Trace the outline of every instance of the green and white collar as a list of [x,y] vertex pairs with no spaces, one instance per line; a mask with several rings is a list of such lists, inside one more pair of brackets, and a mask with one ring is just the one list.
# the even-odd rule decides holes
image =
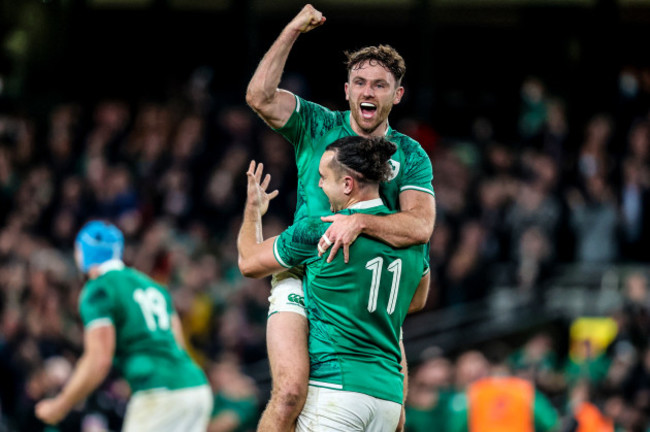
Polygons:
[[383,200],[380,198],[374,198],[376,199],[367,200],[358,202],[348,207],[348,209],[367,209],[384,205]]
[[99,265],[97,268],[99,272],[99,275],[104,275],[104,274],[114,270],[122,270],[125,266],[125,265],[122,260],[117,259],[113,259],[105,262]]

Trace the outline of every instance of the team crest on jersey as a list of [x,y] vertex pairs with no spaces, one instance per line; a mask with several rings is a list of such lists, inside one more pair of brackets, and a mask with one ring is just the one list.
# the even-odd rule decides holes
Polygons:
[[389,181],[393,181],[391,180],[395,179],[399,172],[400,168],[400,163],[392,159],[389,159],[389,163],[391,167],[392,171],[392,172],[388,180]]

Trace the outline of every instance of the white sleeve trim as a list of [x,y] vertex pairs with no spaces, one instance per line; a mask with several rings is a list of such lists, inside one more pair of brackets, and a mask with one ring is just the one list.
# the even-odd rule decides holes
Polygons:
[[400,188],[400,192],[407,190],[415,190],[427,193],[431,195],[436,196],[435,195],[433,191],[423,187],[410,185],[405,185],[407,186],[403,186]]
[[300,112],[301,105],[300,100],[297,96],[298,95],[294,95],[296,100],[296,106],[295,110],[296,112]]
[[274,240],[273,247],[274,256],[280,265],[286,268],[291,268],[292,266],[287,265],[282,259],[277,248],[277,244],[279,237]]
[[89,322],[89,323],[84,326],[85,330],[89,330],[93,328],[101,327],[106,326],[112,326],[114,325],[112,319],[105,317],[103,318],[98,318]]
[[423,271],[422,276],[426,276],[430,271],[430,267],[427,268]]

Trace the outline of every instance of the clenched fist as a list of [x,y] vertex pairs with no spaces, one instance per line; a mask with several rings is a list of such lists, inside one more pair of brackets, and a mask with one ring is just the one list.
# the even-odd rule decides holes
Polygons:
[[306,4],[303,8],[289,24],[288,27],[289,27],[302,33],[305,33],[313,29],[322,25],[326,20],[322,13],[316,9],[310,4]]

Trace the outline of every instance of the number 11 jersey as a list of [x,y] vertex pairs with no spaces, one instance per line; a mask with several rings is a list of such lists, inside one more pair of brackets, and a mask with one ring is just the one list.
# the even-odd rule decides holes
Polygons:
[[[395,248],[362,234],[350,247],[350,262],[345,264],[342,250],[337,254],[331,263],[326,262],[328,253],[319,258],[315,246],[330,224],[322,222],[319,218],[306,217],[297,222],[277,237],[274,243],[274,254],[277,261],[286,268],[301,264],[306,264],[306,280],[305,301],[309,322],[310,385],[320,387],[361,393],[402,404],[403,392],[403,377],[400,364],[401,355],[399,346],[400,330],[419,282],[429,270],[425,244],[403,248]],[[392,212],[378,199],[358,203],[339,213],[348,215],[356,212],[383,216]]]

